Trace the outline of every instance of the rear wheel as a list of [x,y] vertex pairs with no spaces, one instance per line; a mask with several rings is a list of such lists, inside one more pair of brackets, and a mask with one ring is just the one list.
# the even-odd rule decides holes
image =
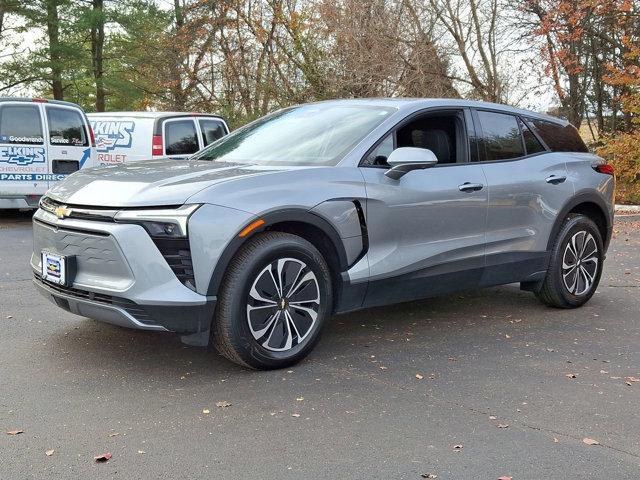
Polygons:
[[214,344],[219,352],[229,359],[244,366],[259,369],[283,368],[298,362],[310,352],[319,338],[321,331],[329,316],[332,308],[331,277],[327,264],[316,248],[309,242],[297,236],[280,232],[268,232],[259,234],[243,246],[231,263],[225,276],[218,300],[214,331]]
[[552,252],[548,270],[541,288],[536,294],[541,301],[550,306],[561,308],[575,308],[584,304],[593,296],[599,283],[604,255],[602,238],[599,230],[593,221],[583,215],[571,215],[565,221],[556,239]]

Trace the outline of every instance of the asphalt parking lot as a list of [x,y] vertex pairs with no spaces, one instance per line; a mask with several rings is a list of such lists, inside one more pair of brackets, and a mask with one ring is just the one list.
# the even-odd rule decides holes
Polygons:
[[[34,291],[28,264],[31,248],[31,228],[28,214],[0,212],[0,479],[47,478],[372,479],[420,479],[429,474],[441,479],[591,479],[638,479],[640,467],[640,222],[619,220],[598,293],[584,308],[568,311],[548,309],[513,285],[333,317],[318,347],[306,361],[288,371],[257,372],[244,370],[203,349],[183,346],[176,335],[130,331],[74,316],[52,306]],[[109,452],[114,456],[106,463],[94,463],[94,455]],[[599,445],[587,445],[583,439],[594,439]],[[17,436],[3,433],[23,429]]]

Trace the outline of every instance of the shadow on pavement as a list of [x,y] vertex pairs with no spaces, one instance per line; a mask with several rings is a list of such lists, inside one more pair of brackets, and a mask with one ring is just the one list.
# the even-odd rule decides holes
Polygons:
[[[299,367],[313,370],[317,362],[322,363],[334,358],[355,355],[369,355],[371,347],[401,352],[407,335],[412,337],[414,346],[418,345],[426,350],[436,350],[446,343],[454,341],[459,334],[474,335],[474,330],[486,331],[504,325],[506,316],[523,309],[528,310],[530,315],[544,315],[545,307],[537,303],[533,295],[519,291],[516,286],[482,290],[390,306],[364,310],[332,317],[315,349]],[[241,372],[251,373],[223,358],[212,348],[200,348],[183,345],[177,334],[138,331],[78,318],[71,331],[57,330],[49,341],[66,354],[52,356],[51,361],[71,363],[64,368],[81,368],[87,371],[110,369],[134,377],[140,374],[150,378],[178,377],[187,370],[212,380]]]

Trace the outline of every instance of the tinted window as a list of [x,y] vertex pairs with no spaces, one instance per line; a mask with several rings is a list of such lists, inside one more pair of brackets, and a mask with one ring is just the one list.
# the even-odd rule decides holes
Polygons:
[[535,119],[528,119],[528,122],[537,133],[552,151],[559,152],[588,152],[588,149],[581,138],[577,130],[571,124],[565,125],[558,124],[553,122]]
[[538,153],[545,151],[545,147],[542,145],[538,139],[527,126],[520,119],[520,124],[522,131],[523,137],[525,144],[527,155]]
[[200,119],[199,123],[202,133],[203,146],[207,146],[220,138],[226,134],[225,130],[222,122],[216,120],[204,119]]
[[0,143],[7,143],[39,144],[43,144],[43,137],[40,113],[37,105],[4,105],[0,107]]
[[480,120],[482,131],[486,156],[485,160],[500,160],[520,157],[525,155],[520,130],[516,117],[512,115],[492,112],[478,111],[478,115]]
[[190,120],[184,120],[180,121],[173,121],[165,123],[166,143],[166,155],[179,155],[195,153],[199,149],[195,126],[194,122]]
[[84,126],[83,116],[77,110],[47,106],[46,108],[49,130],[49,140],[51,144],[57,145],[88,146],[88,140]]

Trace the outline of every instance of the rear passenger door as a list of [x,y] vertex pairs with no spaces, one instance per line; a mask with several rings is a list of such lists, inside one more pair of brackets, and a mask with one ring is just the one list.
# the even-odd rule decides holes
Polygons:
[[[42,113],[39,103],[23,102],[1,102],[0,107],[0,197],[7,199],[6,206],[11,206],[12,197],[36,196],[41,195],[47,190],[48,159],[45,146]],[[16,206],[27,206],[21,204]]]
[[486,243],[486,266],[481,285],[499,284],[534,279],[546,270],[547,260],[546,251],[549,238],[556,217],[564,204],[573,194],[572,182],[567,182],[567,168],[562,154],[550,152],[542,140],[520,116],[504,112],[477,109],[472,116],[479,136],[479,158],[489,186]]
[[50,187],[67,176],[84,167],[94,166],[93,163],[91,141],[84,114],[77,108],[64,105],[51,105],[44,105],[47,128],[47,144],[49,160]]

